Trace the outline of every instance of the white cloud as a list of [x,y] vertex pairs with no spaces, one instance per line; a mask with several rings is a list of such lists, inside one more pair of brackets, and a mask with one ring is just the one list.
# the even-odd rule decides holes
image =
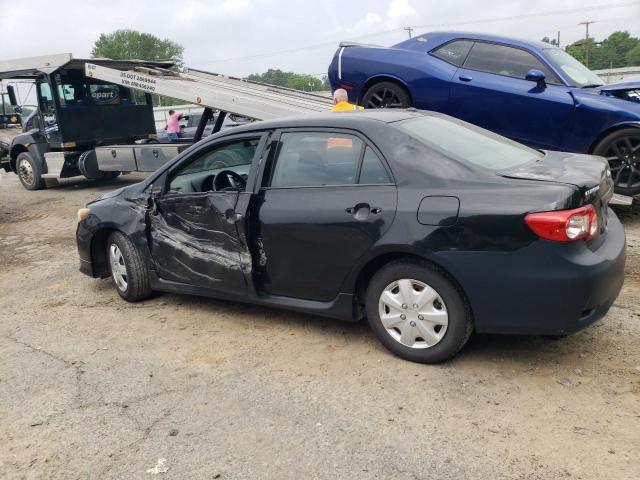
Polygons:
[[[445,25],[439,28],[488,32],[534,39],[555,35],[560,30],[563,45],[584,37],[584,27],[577,24],[581,21],[594,18],[599,21],[590,27],[590,34],[600,40],[616,30],[628,30],[634,36],[640,36],[640,8],[636,5],[567,14],[516,18],[520,15],[601,4],[603,0],[535,0],[497,0],[483,4],[482,12],[478,13],[476,0],[459,0],[452,2],[437,0],[323,0],[312,2],[287,0],[115,0],[104,2],[81,0],[0,0],[0,59],[68,52],[80,57],[88,55],[99,34],[129,27],[178,42],[185,47],[185,63],[190,66],[237,76],[278,68],[308,73],[324,73],[340,40],[354,40],[392,46],[408,37],[401,27],[412,25]],[[516,17],[505,21],[475,23],[464,25],[464,21],[500,17]],[[263,56],[257,54],[283,51],[287,53]],[[431,31],[434,27],[426,27],[415,34]],[[295,49],[317,44],[313,49]]]
[[391,0],[387,12],[387,17],[393,20],[403,17],[417,14],[416,13],[416,10],[410,5],[409,0]]

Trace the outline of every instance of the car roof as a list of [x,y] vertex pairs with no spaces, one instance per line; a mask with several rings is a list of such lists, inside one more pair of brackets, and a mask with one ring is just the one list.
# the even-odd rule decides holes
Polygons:
[[393,46],[396,48],[403,48],[412,49],[418,46],[424,51],[426,45],[428,50],[455,39],[466,39],[500,43],[511,45],[533,50],[539,50],[545,48],[556,48],[555,46],[540,41],[536,41],[475,32],[461,31],[437,31],[418,35],[410,39]]
[[[380,109],[334,112],[287,117],[279,119],[264,121],[259,121],[239,126],[224,132],[226,134],[232,134],[263,130],[304,127],[325,128],[356,128],[383,123],[391,123],[431,113],[411,108],[407,109]],[[221,138],[217,134],[215,138]]]

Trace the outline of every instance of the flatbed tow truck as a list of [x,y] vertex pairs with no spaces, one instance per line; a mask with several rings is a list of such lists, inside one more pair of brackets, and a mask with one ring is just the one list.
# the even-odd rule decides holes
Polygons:
[[[327,111],[331,106],[331,99],[323,95],[289,89],[196,70],[174,71],[172,61],[156,61],[93,59],[74,59],[70,53],[5,61],[0,61],[0,80],[29,80],[34,82],[39,108],[26,118],[0,122],[0,168],[17,173],[25,189],[40,189],[61,179],[82,175],[90,179],[113,178],[122,172],[141,171],[154,171],[191,144],[155,144],[156,135],[151,94],[163,95],[205,107],[193,141],[198,142],[214,111],[219,111],[212,134],[220,129],[228,113],[259,120]],[[6,89],[14,108],[20,110],[11,85]]]

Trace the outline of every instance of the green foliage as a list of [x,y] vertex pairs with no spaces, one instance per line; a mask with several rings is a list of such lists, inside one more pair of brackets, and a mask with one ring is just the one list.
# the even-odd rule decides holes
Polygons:
[[552,39],[546,36],[540,41],[556,46],[558,45],[557,41],[558,40],[554,38]]
[[[640,65],[640,61],[637,48],[640,44],[640,38],[633,37],[626,31],[617,31],[601,42],[596,42],[593,38],[578,41],[566,47],[566,51],[582,63],[586,64],[586,52],[589,51],[589,58],[588,67],[592,70],[623,67]],[[635,50],[636,54],[628,55]]]
[[181,67],[183,63],[183,55],[184,47],[181,45],[168,39],[161,39],[153,35],[132,30],[125,29],[123,30],[118,30],[109,34],[101,34],[95,43],[91,53],[92,57],[101,57],[119,60],[128,59],[155,60],[171,60]]
[[[138,59],[143,60],[173,60],[179,68],[183,66],[183,46],[168,39],[162,39],[150,34],[127,29],[115,31],[109,34],[101,34],[99,38],[95,43],[91,53],[92,57],[100,57],[118,60]],[[177,99],[162,98],[157,95],[153,95],[154,106],[161,105],[179,105],[188,103]]]
[[639,44],[635,46],[635,47],[628,51],[625,57],[627,62],[627,65],[632,66],[636,66],[640,65],[640,44]]
[[252,74],[247,77],[248,80],[300,90],[309,91],[327,91],[331,89],[326,75],[321,79],[309,75],[299,74],[292,72],[284,72],[278,69],[270,69],[262,74]]

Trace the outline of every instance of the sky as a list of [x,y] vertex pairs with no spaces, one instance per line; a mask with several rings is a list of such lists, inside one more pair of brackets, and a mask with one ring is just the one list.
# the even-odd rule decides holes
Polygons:
[[339,41],[352,40],[382,45],[392,45],[409,37],[403,27],[414,26],[414,35],[436,30],[460,30],[486,32],[537,40],[545,36],[554,37],[561,31],[561,46],[584,37],[585,31],[582,21],[597,21],[589,27],[590,36],[600,40],[617,30],[628,30],[633,36],[640,36],[640,1],[592,0],[518,0],[500,1],[456,0],[317,0],[310,2],[287,0],[102,0],[0,0],[0,59],[70,52],[76,57],[87,57],[100,34],[120,29],[135,29],[173,40],[185,46],[184,59],[187,66],[235,76],[244,76],[273,68],[319,75],[325,73]]

